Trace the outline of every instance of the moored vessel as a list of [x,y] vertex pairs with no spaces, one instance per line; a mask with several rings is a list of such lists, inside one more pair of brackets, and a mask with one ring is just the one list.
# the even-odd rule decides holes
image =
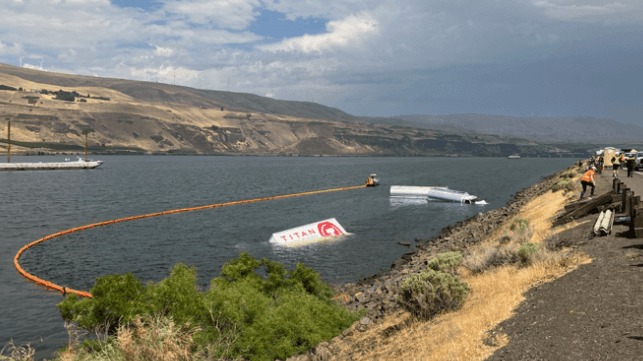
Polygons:
[[78,157],[78,161],[72,162],[67,159],[63,162],[49,162],[45,163],[41,162],[35,163],[11,163],[11,123],[9,120],[7,130],[7,163],[0,163],[0,171],[19,170],[57,170],[80,169],[93,169],[99,166],[103,163],[101,160],[95,161],[87,159],[88,147],[87,132],[85,132],[85,159]]
[[0,171],[9,170],[54,170],[61,169],[59,170],[82,169],[92,169],[100,166],[103,162],[100,160],[95,161],[91,160],[85,160],[79,157],[77,161],[54,162],[22,163],[0,163]]

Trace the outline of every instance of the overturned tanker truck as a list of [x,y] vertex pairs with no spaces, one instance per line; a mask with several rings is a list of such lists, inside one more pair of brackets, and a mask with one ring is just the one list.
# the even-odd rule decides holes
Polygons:
[[410,199],[434,201],[458,202],[462,204],[488,204],[484,201],[476,196],[468,194],[467,192],[449,189],[448,187],[430,186],[402,186],[392,185],[390,191],[390,196],[393,198]]

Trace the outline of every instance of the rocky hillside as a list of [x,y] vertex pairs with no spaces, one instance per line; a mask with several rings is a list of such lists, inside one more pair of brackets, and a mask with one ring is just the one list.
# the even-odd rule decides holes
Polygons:
[[90,151],[97,153],[238,154],[277,155],[447,155],[504,156],[512,154],[544,154],[552,152],[584,152],[583,147],[541,145],[518,138],[511,138],[466,131],[435,130],[427,126],[395,119],[360,118],[320,104],[279,100],[247,94],[195,89],[165,84],[81,76],[40,71],[0,64],[0,152],[6,151],[7,123],[11,121],[12,152],[77,152],[84,148],[84,132],[88,133]]

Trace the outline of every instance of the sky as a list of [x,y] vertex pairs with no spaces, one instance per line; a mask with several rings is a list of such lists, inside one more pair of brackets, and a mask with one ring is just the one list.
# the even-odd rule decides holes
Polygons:
[[643,126],[643,0],[221,0],[0,0],[0,63],[48,71],[166,83],[204,89],[251,93],[278,99],[317,102],[359,116],[393,116],[407,114],[434,115],[476,113],[525,117],[538,116],[583,116],[606,117]]

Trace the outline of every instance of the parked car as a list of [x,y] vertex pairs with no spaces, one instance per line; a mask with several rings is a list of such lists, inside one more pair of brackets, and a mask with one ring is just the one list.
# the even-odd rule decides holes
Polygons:
[[643,152],[638,152],[636,156],[636,161],[635,170],[637,170],[637,171],[642,168],[643,168]]

